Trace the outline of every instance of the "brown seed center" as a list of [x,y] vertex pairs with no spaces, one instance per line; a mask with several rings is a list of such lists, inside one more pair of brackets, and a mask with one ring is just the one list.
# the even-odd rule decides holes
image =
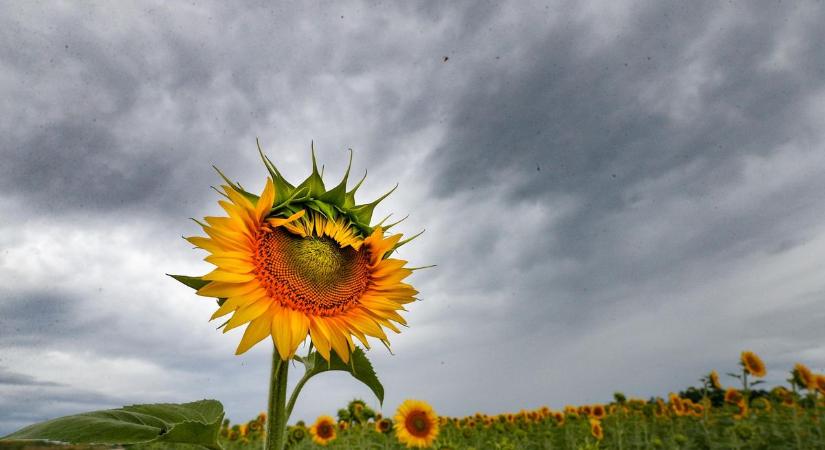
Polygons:
[[369,282],[368,254],[366,248],[362,246],[362,251],[357,251],[350,247],[341,248],[337,242],[327,237],[300,237],[280,228],[276,228],[271,231],[262,232],[258,239],[255,257],[256,272],[270,296],[279,299],[284,306],[313,315],[330,316],[343,312],[356,303],[366,290]]

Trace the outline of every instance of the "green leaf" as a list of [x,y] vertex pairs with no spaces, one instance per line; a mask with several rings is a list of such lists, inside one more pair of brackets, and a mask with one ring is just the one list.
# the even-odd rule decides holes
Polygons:
[[189,287],[196,290],[200,289],[210,282],[199,277],[195,277],[183,275],[178,275],[166,274],[169,276]]
[[379,400],[383,404],[384,393],[384,389],[377,376],[370,362],[362,349],[356,348],[351,355],[349,363],[344,363],[335,352],[331,352],[329,363],[317,352],[310,353],[307,357],[301,358],[294,358],[304,364],[306,368],[306,372],[304,378],[308,379],[316,375],[324,372],[337,370],[349,372],[355,378],[369,387]]
[[202,400],[194,402],[181,404],[152,404],[132,405],[117,409],[97,411],[62,417],[31,425],[0,439],[0,442],[9,441],[48,441],[73,444],[96,444],[119,445],[157,442],[161,443],[192,444],[215,450],[221,449],[217,440],[224,414],[222,403],[215,400]]

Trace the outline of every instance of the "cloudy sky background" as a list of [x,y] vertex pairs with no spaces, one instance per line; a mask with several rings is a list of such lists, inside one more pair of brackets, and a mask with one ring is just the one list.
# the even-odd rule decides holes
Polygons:
[[[438,264],[411,277],[423,300],[409,306],[409,328],[392,340],[395,357],[379,346],[369,354],[386,388],[385,413],[409,397],[429,400],[440,414],[457,415],[610,400],[613,391],[646,397],[684,388],[712,369],[734,371],[740,350],[753,349],[767,361],[769,384],[781,383],[794,361],[825,371],[825,48],[825,5],[821,2],[653,2],[373,3],[226,6],[222,3],[180,3],[170,10],[161,3],[20,2],[0,6],[0,434],[54,416],[139,402],[221,399],[233,420],[247,420],[265,408],[270,346],[260,345],[241,357],[233,354],[242,330],[223,335],[207,320],[215,306],[163,273],[203,274],[209,268],[180,236],[199,233],[189,218],[219,213],[212,163],[250,189],[260,190],[266,173],[255,152],[256,136],[289,179],[301,180],[310,169],[309,144],[313,139],[328,180],[338,180],[354,148],[353,174],[370,173],[359,198],[369,200],[401,183],[375,214],[411,215],[399,230],[426,233],[400,253],[415,265]],[[307,385],[292,421],[333,412],[354,396],[378,405],[367,389],[340,373],[320,375]]]

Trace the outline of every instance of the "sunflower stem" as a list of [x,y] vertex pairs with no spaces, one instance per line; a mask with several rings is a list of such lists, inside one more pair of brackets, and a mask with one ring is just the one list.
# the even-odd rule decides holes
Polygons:
[[270,379],[267,428],[265,450],[283,450],[285,444],[287,415],[286,414],[286,393],[288,373],[289,361],[282,361],[277,349],[273,348],[273,355]]

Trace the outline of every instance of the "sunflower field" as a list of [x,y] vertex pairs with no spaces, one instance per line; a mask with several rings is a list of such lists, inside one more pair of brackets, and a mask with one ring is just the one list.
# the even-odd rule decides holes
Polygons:
[[[403,403],[393,416],[385,416],[371,408],[362,400],[354,400],[332,415],[323,415],[310,425],[300,421],[288,426],[287,449],[400,449],[404,448],[465,449],[803,449],[825,449],[825,375],[814,373],[803,364],[797,364],[791,372],[787,386],[778,386],[768,390],[756,388],[766,373],[765,364],[753,352],[743,352],[739,363],[741,371],[727,374],[737,380],[736,387],[723,387],[716,370],[701,378],[701,386],[670,394],[665,398],[628,398],[617,392],[610,403],[586,405],[568,405],[558,409],[543,407],[533,410],[492,414],[478,413],[464,417],[438,416],[426,402],[409,400]],[[245,423],[234,424],[225,419],[220,432],[220,444],[227,450],[261,448],[265,433],[266,413]]]

